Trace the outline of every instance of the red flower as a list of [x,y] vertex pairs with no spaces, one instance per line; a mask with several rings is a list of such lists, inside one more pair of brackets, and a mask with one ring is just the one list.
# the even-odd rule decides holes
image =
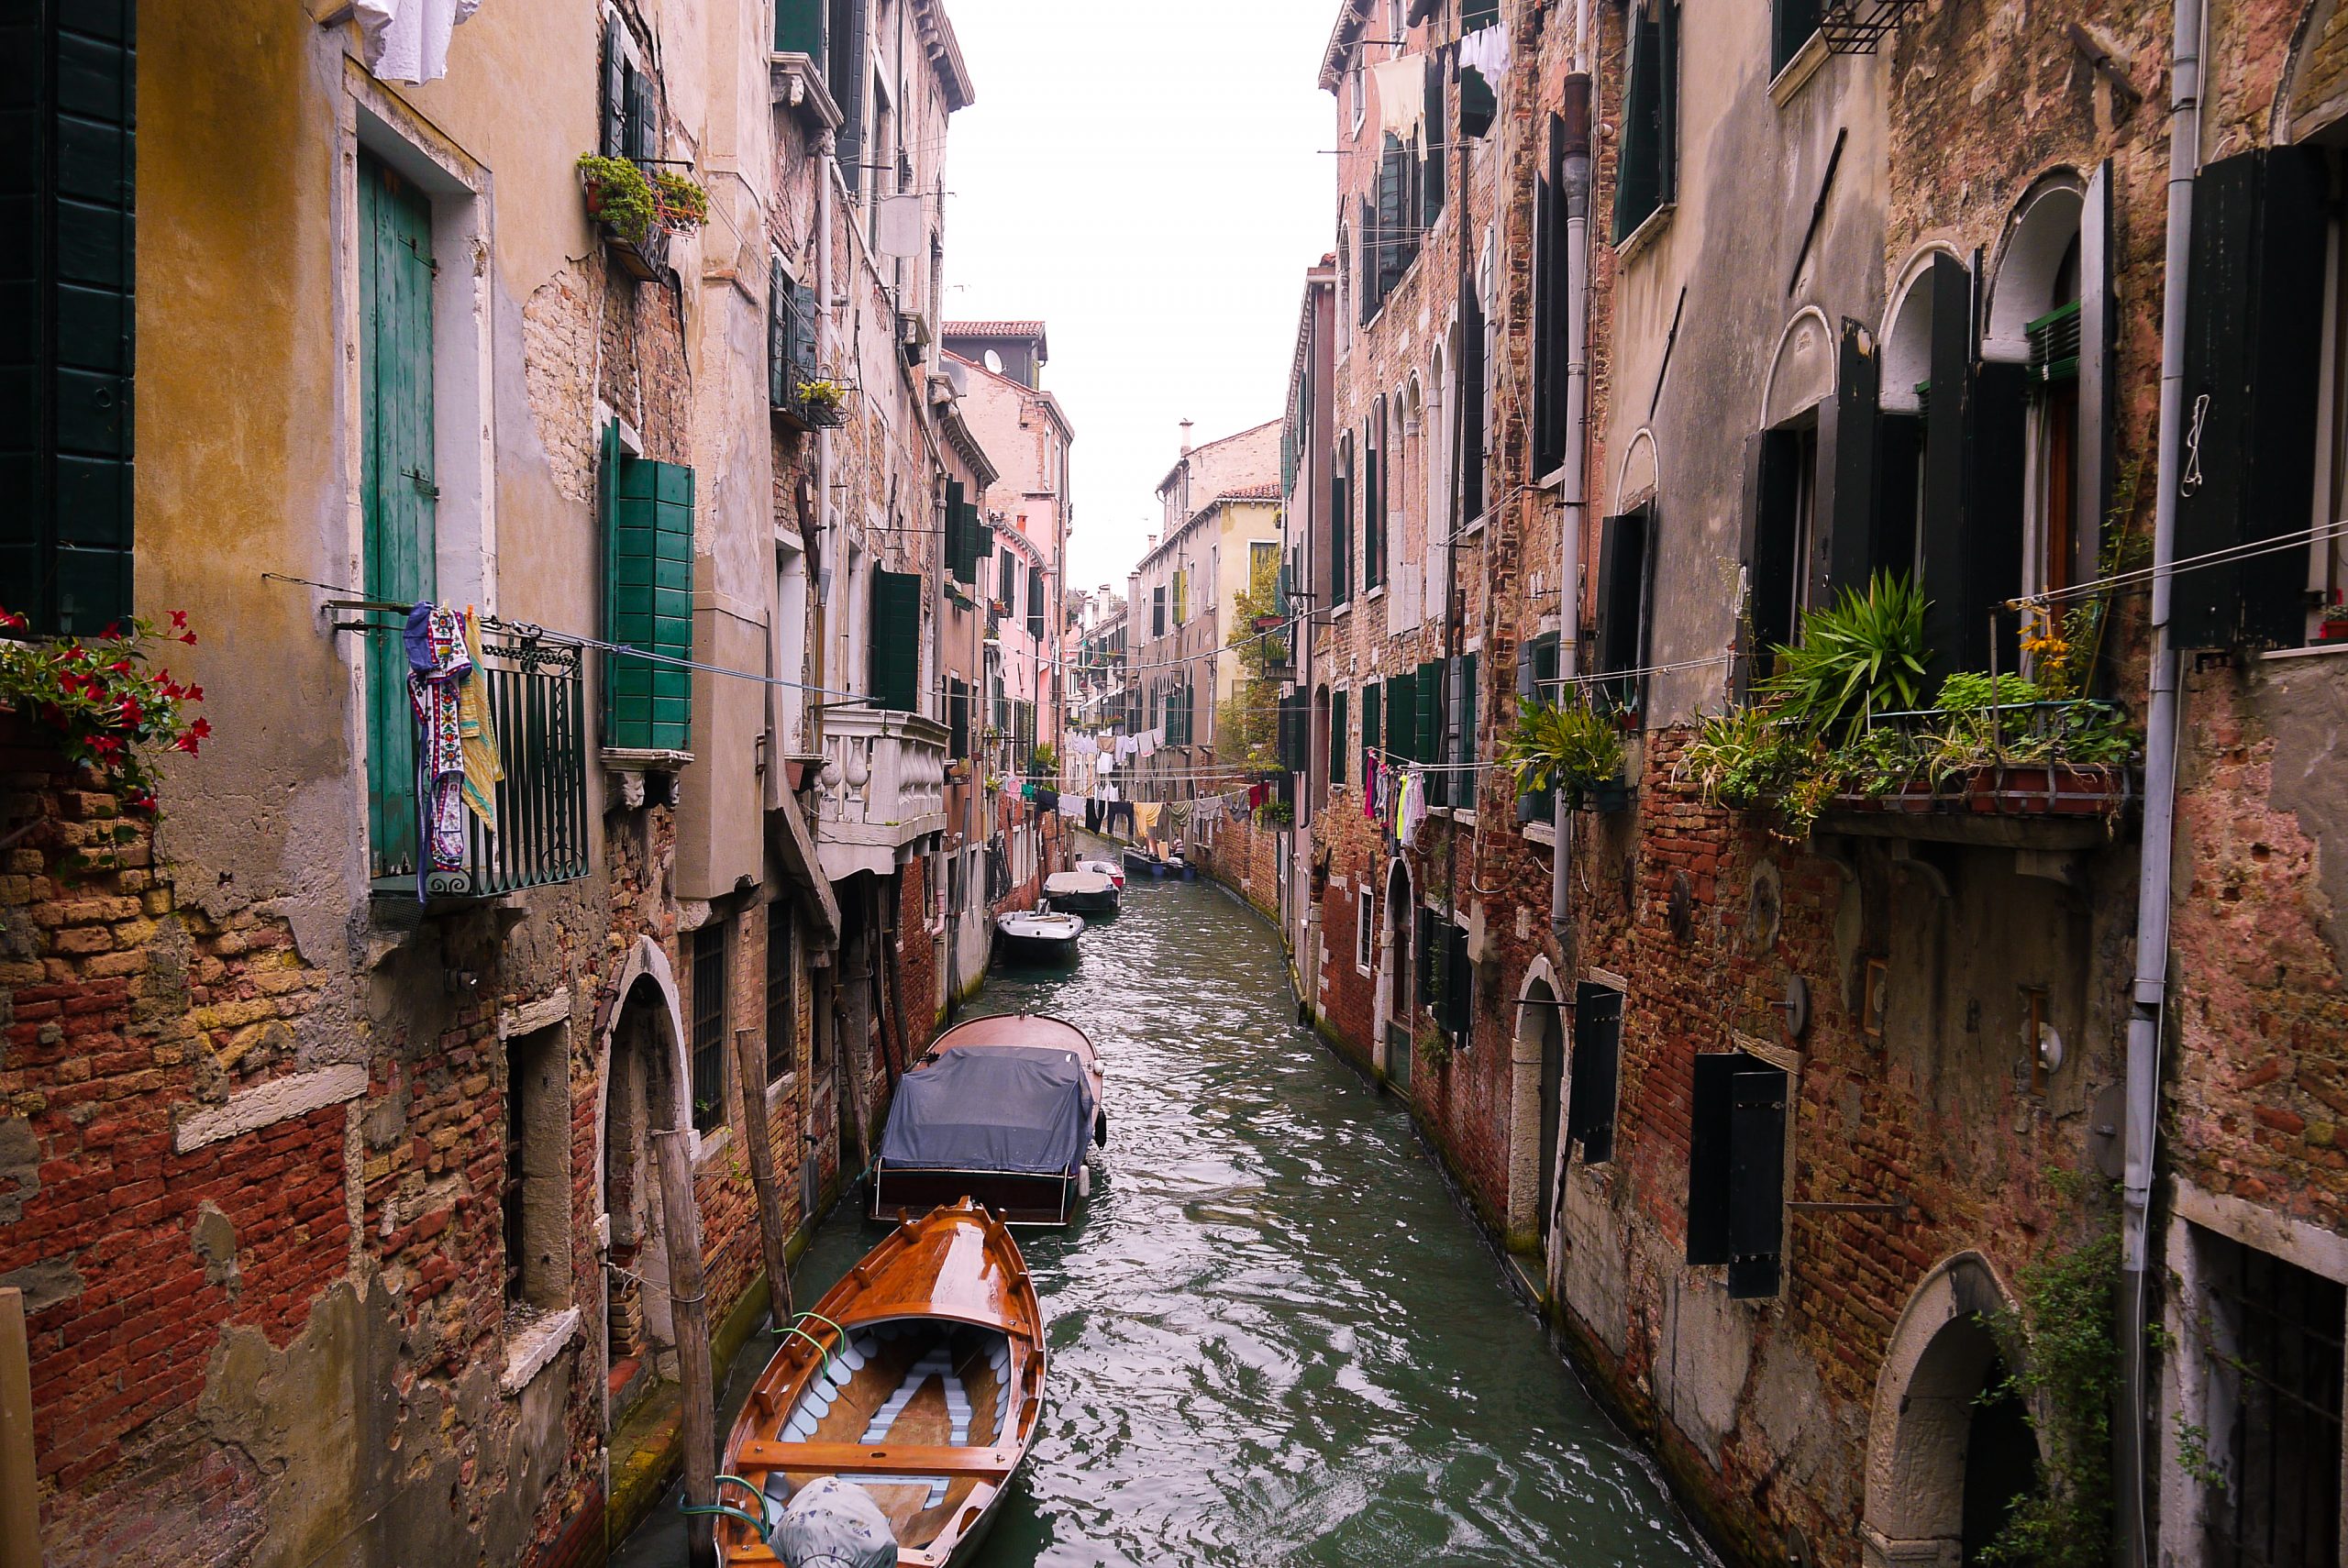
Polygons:
[[122,751],[121,740],[110,735],[101,734],[93,738],[91,745],[93,751],[102,757],[112,758]]
[[192,631],[188,631],[182,634],[178,640],[187,645],[194,646],[197,640],[196,635]]
[[28,619],[22,614],[0,609],[0,627],[15,630],[23,630],[28,627]]
[[173,610],[168,613],[171,625],[175,630],[184,630],[187,623],[187,613],[182,610]]
[[[203,689],[199,684],[186,687],[181,694],[187,701],[199,702],[204,700]],[[197,723],[205,723],[200,719]]]
[[199,739],[207,737],[213,733],[208,719],[199,718],[190,726],[189,734]]
[[135,697],[127,697],[121,700],[119,710],[123,723],[129,725],[136,725],[142,722],[145,716],[145,710]]
[[192,734],[181,736],[173,743],[176,748],[192,756],[198,753],[198,741]]

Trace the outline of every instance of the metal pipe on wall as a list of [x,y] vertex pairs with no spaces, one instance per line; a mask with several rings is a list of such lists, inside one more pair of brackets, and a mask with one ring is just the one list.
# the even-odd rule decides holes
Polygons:
[[[1568,679],[1578,673],[1580,559],[1587,508],[1589,251],[1589,219],[1591,192],[1591,78],[1585,69],[1567,76],[1562,101],[1567,293],[1565,463],[1558,562],[1558,676]],[[1572,813],[1567,791],[1559,790],[1556,799],[1550,918],[1553,933],[1561,944],[1568,933]],[[1576,46],[1578,65],[1588,57],[1588,7],[1584,6]]]

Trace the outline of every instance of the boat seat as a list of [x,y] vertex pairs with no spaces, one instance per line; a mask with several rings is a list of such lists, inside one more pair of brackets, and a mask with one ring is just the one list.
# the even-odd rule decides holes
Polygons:
[[[948,1347],[942,1343],[934,1346],[909,1368],[902,1384],[874,1413],[861,1440],[866,1444],[885,1443],[896,1420],[932,1376],[941,1378],[951,1428],[949,1447],[969,1447],[971,1408],[961,1382],[952,1370]],[[930,1485],[930,1494],[925,1507],[934,1507],[943,1502],[947,1486],[947,1478],[868,1476],[858,1478],[866,1485]]]

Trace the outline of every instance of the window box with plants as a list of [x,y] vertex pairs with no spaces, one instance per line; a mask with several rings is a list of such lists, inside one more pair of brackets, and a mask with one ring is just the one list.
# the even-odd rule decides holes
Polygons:
[[2100,605],[2075,609],[2060,629],[2043,620],[2023,640],[2034,675],[1960,672],[1947,676],[1928,705],[1923,595],[1905,581],[1879,577],[1863,593],[1852,589],[1832,607],[1805,613],[1799,642],[1775,648],[1775,672],[1757,686],[1755,704],[1706,719],[1678,761],[1678,777],[1695,782],[1709,801],[1734,810],[1771,812],[1783,837],[1802,839],[1829,809],[1866,816],[1958,814],[2115,819],[2132,798],[2138,739],[2122,709],[2080,694],[2096,662]]
[[600,226],[609,252],[621,269],[640,281],[652,281],[666,270],[669,239],[672,235],[694,231],[707,220],[707,193],[688,176],[666,169],[651,173],[628,159],[585,154],[577,162],[590,217]]
[[847,415],[847,388],[830,378],[815,378],[799,381],[794,388],[797,402],[795,411],[802,421],[811,428],[837,428],[845,425]]
[[1615,717],[1578,698],[1559,704],[1520,697],[1517,721],[1502,741],[1500,756],[1501,769],[1512,776],[1520,798],[1564,789],[1573,808],[1611,812],[1626,811],[1634,793],[1623,776],[1625,755]]

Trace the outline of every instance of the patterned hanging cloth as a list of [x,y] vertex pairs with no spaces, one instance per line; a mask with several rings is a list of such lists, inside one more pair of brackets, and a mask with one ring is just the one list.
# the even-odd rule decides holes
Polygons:
[[463,616],[465,647],[471,666],[461,679],[458,705],[463,756],[463,800],[488,834],[494,835],[498,827],[493,787],[505,777],[488,698],[486,674],[478,617],[470,606]]
[[467,649],[462,618],[458,613],[422,602],[410,610],[402,638],[410,665],[409,695],[418,724],[417,762],[421,847],[417,876],[419,902],[426,898],[429,871],[461,868],[465,855],[463,785],[466,764],[460,697],[461,678],[473,668]]

